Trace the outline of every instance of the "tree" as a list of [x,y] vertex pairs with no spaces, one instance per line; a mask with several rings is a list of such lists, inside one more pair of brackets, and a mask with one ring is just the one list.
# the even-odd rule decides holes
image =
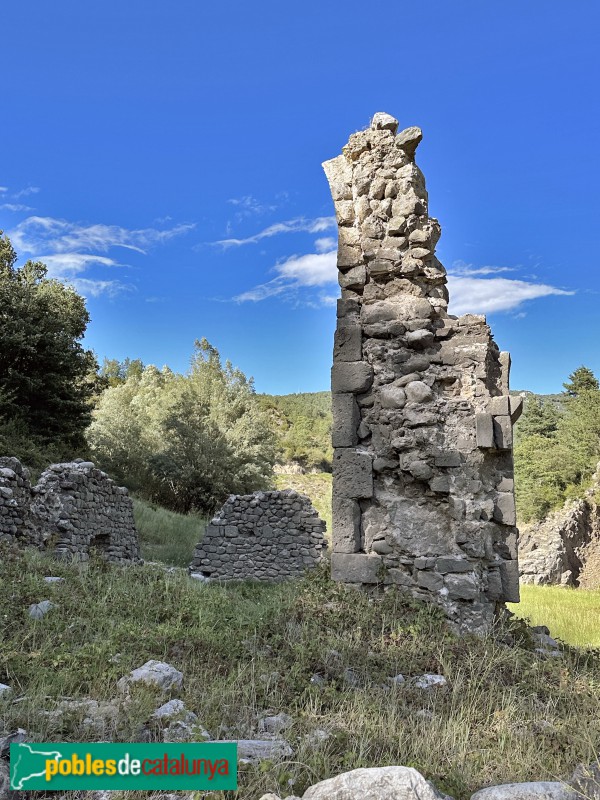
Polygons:
[[84,349],[81,344],[89,319],[84,299],[71,287],[47,277],[47,267],[40,262],[27,261],[20,269],[16,267],[17,256],[9,239],[0,232],[0,416],[6,426],[19,430],[22,437],[28,437],[42,448],[47,447],[73,454],[85,446],[84,432],[91,418],[90,400],[94,390],[93,381],[97,366],[93,353]]
[[146,367],[139,376],[134,370],[125,381],[106,390],[99,399],[88,434],[89,443],[99,463],[121,481],[147,498],[178,511],[213,511],[230,493],[246,493],[270,486],[276,450],[274,437],[267,414],[261,410],[252,381],[227,361],[223,367],[218,351],[204,339],[196,342],[189,372],[183,377],[166,368]]
[[526,397],[523,414],[517,424],[516,430],[519,438],[525,437],[533,435],[549,438],[553,436],[556,432],[561,414],[552,402],[533,395]]
[[569,383],[562,383],[566,393],[571,397],[577,397],[581,392],[599,390],[600,386],[598,380],[595,376],[592,370],[584,366],[579,366],[569,377]]

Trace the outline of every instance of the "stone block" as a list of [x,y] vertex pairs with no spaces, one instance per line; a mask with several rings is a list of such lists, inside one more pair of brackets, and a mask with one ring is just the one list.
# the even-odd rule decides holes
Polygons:
[[435,572],[427,570],[418,570],[416,577],[416,582],[419,587],[432,591],[437,591],[441,590],[444,584],[443,576]]
[[434,492],[442,494],[448,494],[450,491],[451,485],[449,477],[446,475],[441,475],[433,478],[429,483],[430,489]]
[[468,574],[447,574],[444,580],[445,587],[448,589],[448,595],[450,599],[474,600],[479,597],[480,591],[476,576],[472,573]]
[[519,396],[510,396],[510,414],[511,420],[513,424],[517,422],[521,415],[523,411],[524,403],[523,397]]
[[338,269],[345,271],[353,267],[361,266],[363,257],[360,248],[340,243],[338,247],[337,263]]
[[359,409],[354,395],[349,393],[332,395],[332,410],[333,414],[332,429],[332,443],[334,448],[339,448],[352,447],[358,443],[358,426],[360,423],[360,418]]
[[334,364],[332,368],[331,375],[332,393],[359,393],[367,391],[373,383],[373,368],[366,362],[362,361],[346,362],[342,361]]
[[487,412],[493,415],[507,415],[510,413],[509,402],[509,396],[504,395],[490,398],[487,408]]
[[490,449],[494,448],[494,433],[493,418],[491,414],[485,413],[478,413],[475,415],[476,423],[476,434],[477,446],[482,449]]
[[518,561],[516,560],[505,560],[500,565],[500,573],[502,585],[502,600],[505,602],[512,602],[516,603],[520,601],[519,580],[519,574]]
[[338,275],[338,280],[339,284],[342,289],[348,289],[357,290],[362,289],[366,282],[366,267],[363,265],[359,265],[351,268],[346,272],[340,272]]
[[335,496],[358,499],[367,499],[373,496],[373,481],[372,458],[369,453],[361,452],[351,448],[342,448],[334,451],[333,462],[333,491]]
[[452,468],[453,467],[459,467],[461,464],[460,452],[456,451],[447,451],[439,454],[434,457],[435,466]]
[[510,492],[499,492],[496,497],[494,507],[493,518],[497,521],[508,526],[516,526],[516,514],[514,493]]
[[494,442],[497,450],[512,450],[513,441],[512,422],[510,416],[493,416]]
[[334,362],[360,362],[362,355],[362,334],[360,326],[357,324],[339,325],[334,335],[334,352],[333,354]]
[[509,395],[510,372],[511,362],[510,353],[504,351],[499,354],[499,359],[501,370],[501,386],[503,394]]
[[438,572],[443,574],[450,573],[457,573],[470,572],[473,568],[473,564],[463,558],[457,557],[438,557],[435,562],[435,567]]
[[349,583],[375,584],[383,582],[385,572],[382,558],[375,554],[366,554],[362,553],[348,554],[333,552],[331,558],[331,575],[333,580]]
[[361,517],[359,503],[355,500],[335,496],[332,502],[332,547],[334,552],[343,553],[355,553],[359,551],[361,546],[361,536],[360,527]]

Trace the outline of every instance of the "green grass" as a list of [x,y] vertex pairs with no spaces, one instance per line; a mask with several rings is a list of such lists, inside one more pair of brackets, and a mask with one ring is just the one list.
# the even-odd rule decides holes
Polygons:
[[522,618],[528,618],[533,625],[548,625],[552,635],[573,646],[586,647],[600,647],[600,590],[575,589],[556,586],[543,586],[521,585],[521,602],[517,604],[510,604],[509,608]]
[[[20,725],[37,741],[84,741],[91,736],[77,716],[58,727],[43,714],[61,697],[108,699],[117,697],[116,680],[151,658],[169,662],[185,674],[181,698],[216,738],[259,738],[258,721],[262,714],[285,711],[295,719],[286,735],[296,755],[281,764],[267,763],[241,772],[239,791],[216,797],[256,800],[265,792],[302,794],[308,785],[355,767],[397,764],[413,766],[458,800],[487,784],[568,777],[577,763],[591,761],[600,736],[600,660],[596,654],[568,651],[562,660],[538,658],[522,630],[516,632],[524,646],[508,647],[490,639],[452,637],[438,612],[391,591],[375,598],[331,583],[324,567],[301,581],[278,584],[200,585],[181,571],[167,573],[158,566],[120,567],[97,562],[88,569],[51,561],[41,553],[0,551],[0,681],[15,687],[16,702],[0,702],[0,726],[11,730]],[[105,740],[133,741],[159,699],[148,694],[121,708],[120,720],[103,732]],[[401,673],[408,676],[437,671],[445,675],[449,686],[428,693],[409,686],[390,689],[386,678]],[[40,622],[28,618],[28,604],[48,598],[57,604]],[[345,685],[342,673],[350,666],[360,678],[357,689]],[[316,748],[307,737],[317,728],[327,731],[330,737]],[[65,583],[50,586],[43,581],[45,575],[63,575]],[[326,679],[322,689],[310,681],[316,672]]]
[[331,532],[331,518],[332,476],[329,472],[300,475],[276,475],[276,488],[280,490],[287,489],[292,489],[309,497],[320,516],[327,523],[327,534],[330,540]]
[[139,535],[142,557],[148,561],[160,561],[173,566],[186,567],[191,563],[194,548],[203,536],[206,520],[198,515],[184,515],[173,512],[159,506],[134,498],[134,516]]

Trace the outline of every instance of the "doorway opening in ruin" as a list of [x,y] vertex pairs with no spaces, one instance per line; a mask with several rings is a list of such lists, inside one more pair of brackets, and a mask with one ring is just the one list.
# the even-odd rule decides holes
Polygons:
[[91,539],[89,547],[90,555],[94,554],[103,558],[107,553],[110,546],[110,535],[105,532],[99,532]]

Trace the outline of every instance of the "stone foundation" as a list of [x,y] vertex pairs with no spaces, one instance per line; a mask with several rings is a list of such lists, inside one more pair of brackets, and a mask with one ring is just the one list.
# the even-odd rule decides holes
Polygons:
[[434,253],[441,231],[438,221],[428,216],[428,198],[423,174],[415,163],[415,152],[423,134],[415,127],[397,134],[397,120],[379,112],[368,130],[353,134],[340,156],[324,164],[338,220],[338,263],[341,298],[338,303],[332,375],[333,411],[333,531],[332,578],[348,584],[399,585],[414,595],[437,602],[461,630],[486,631],[499,604],[518,601],[517,535],[513,486],[512,427],[521,412],[522,399],[509,396],[509,355],[499,351],[483,316],[452,317],[447,312],[446,272]]
[[95,552],[107,561],[126,563],[140,561],[138,538],[133,515],[133,505],[126,488],[118,487],[109,477],[90,462],[77,461],[69,463],[51,465],[41,476],[36,486],[31,486],[29,473],[16,458],[0,458],[0,539],[24,546],[32,546],[51,551],[56,557],[86,561]]
[[204,537],[196,548],[190,570],[208,579],[274,581],[301,576],[307,570],[317,565],[323,555],[325,526],[308,498],[291,490],[259,492],[249,495],[231,496],[206,529]]

